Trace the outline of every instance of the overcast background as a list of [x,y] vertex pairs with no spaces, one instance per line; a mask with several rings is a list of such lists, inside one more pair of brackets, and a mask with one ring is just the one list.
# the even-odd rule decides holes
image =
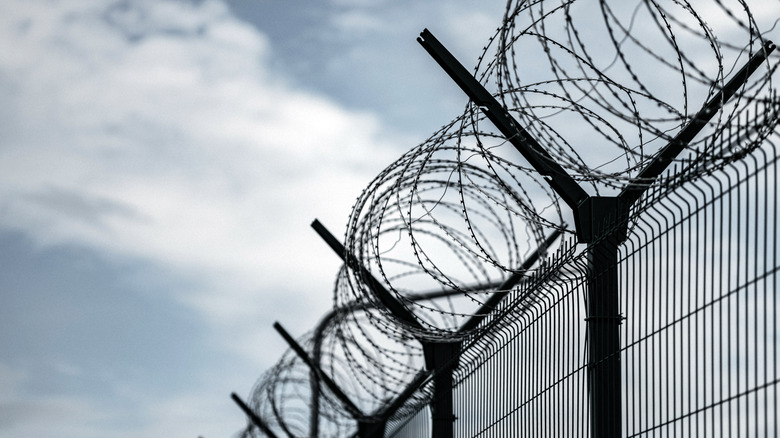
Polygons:
[[332,286],[340,262],[308,226],[315,216],[341,237],[353,201],[378,171],[461,112],[466,99],[414,40],[426,26],[470,67],[500,22],[505,2],[336,0],[323,1],[195,0],[5,0],[0,5],[0,437],[228,437],[244,425],[244,417],[228,396],[234,390],[245,397],[258,377],[279,358],[285,347],[270,325],[278,319],[296,336],[308,331],[332,305]]
[[[380,170],[462,112],[467,99],[415,40],[427,26],[467,67],[472,67],[503,16],[506,0],[4,0],[0,2],[0,437],[114,438],[119,437],[228,437],[243,427],[246,418],[228,396],[234,391],[246,397],[256,380],[278,360],[286,347],[271,325],[278,320],[296,337],[310,330],[332,306],[332,288],[341,262],[308,226],[317,217],[337,236],[342,236],[352,203]],[[780,15],[780,2],[755,0],[753,10],[771,25]]]

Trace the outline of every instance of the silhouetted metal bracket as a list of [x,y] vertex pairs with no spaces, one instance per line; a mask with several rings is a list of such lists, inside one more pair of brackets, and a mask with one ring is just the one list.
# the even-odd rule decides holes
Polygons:
[[264,434],[271,438],[278,438],[273,432],[257,414],[252,411],[250,407],[244,403],[241,399],[236,393],[232,393],[231,397],[238,405],[250,419],[254,425],[258,427]]
[[649,184],[663,172],[676,157],[695,137],[706,125],[711,119],[734,95],[746,82],[749,78],[777,47],[772,41],[766,40],[762,49],[753,55],[748,61],[699,111],[678,133],[621,192],[619,196],[623,205],[630,206],[646,191]]
[[405,389],[389,404],[384,406],[374,413],[371,420],[367,420],[358,424],[358,431],[352,436],[356,438],[371,437],[383,437],[387,422],[404,403],[424,384],[430,375],[428,371],[420,371]]
[[628,218],[628,209],[618,196],[590,196],[582,202],[574,213],[574,217],[578,238],[581,243],[592,243],[600,237],[607,235],[612,235],[622,242],[627,238]]
[[316,218],[311,225],[314,229],[333,250],[348,266],[357,267],[360,271],[361,278],[365,281],[367,285],[372,292],[389,311],[396,317],[416,328],[422,329],[423,327],[413,313],[390,292],[366,269],[352,257],[348,255],[342,243],[331,234]]
[[[616,268],[619,244],[627,238],[628,209],[644,192],[652,181],[657,178],[706,125],[722,106],[745,84],[752,73],[764,62],[776,46],[767,40],[763,49],[751,57],[745,66],[717,93],[702,108],[626,187],[617,197],[590,196],[511,115],[482,85],[426,28],[417,40],[506,138],[524,157],[538,173],[542,175],[561,198],[572,210],[579,242],[588,244],[588,262],[590,272],[587,291],[588,357],[588,381],[591,415],[591,437],[618,436],[621,429],[620,402],[621,398],[619,325],[612,321],[620,321],[619,306],[619,290]],[[472,318],[464,324],[467,329],[476,326],[482,319]]]
[[[426,28],[417,40],[454,81],[482,111],[485,115],[540,175],[544,176],[550,185],[573,212],[578,240],[583,243],[592,242],[597,236],[593,226],[600,226],[591,219],[595,216],[602,216],[595,212],[603,202],[596,197],[591,197],[512,116],[482,85]],[[615,205],[614,218],[620,227],[614,232],[624,239],[626,231],[622,219],[627,215],[629,207],[638,199],[648,186],[647,182],[651,181],[661,174],[681,151],[685,148],[717,112],[744,84],[752,73],[764,62],[776,46],[770,41],[766,41],[762,50],[753,55],[746,65],[711,99],[703,107],[666,147],[659,152],[654,158],[620,194]]]
[[274,327],[285,340],[288,344],[295,352],[309,367],[332,392],[353,415],[356,419],[361,420],[365,415],[338,386],[328,375],[324,373],[318,365],[314,363],[305,351],[285,329],[278,323],[278,322],[274,322]]
[[538,173],[545,177],[556,192],[573,210],[588,197],[587,193],[547,152],[508,112],[426,28],[417,40],[455,82],[481,110],[485,115],[514,146],[525,158]]

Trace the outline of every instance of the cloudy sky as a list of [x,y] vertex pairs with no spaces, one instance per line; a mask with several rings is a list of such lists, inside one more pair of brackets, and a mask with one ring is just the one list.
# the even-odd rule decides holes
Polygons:
[[0,329],[0,435],[6,437],[228,437],[244,425],[244,417],[228,396],[233,390],[245,396],[258,377],[279,358],[285,347],[270,325],[277,320],[296,336],[311,329],[332,304],[332,286],[340,262],[308,226],[317,217],[340,237],[354,199],[377,172],[459,113],[466,100],[416,42],[416,35],[427,26],[467,65],[474,65],[484,43],[500,22],[505,2],[336,0],[292,2],[269,0],[7,0],[0,3]]
[[[13,438],[226,437],[241,429],[246,419],[228,396],[234,391],[246,397],[257,378],[279,358],[286,347],[271,326],[277,320],[297,337],[312,328],[332,304],[332,288],[340,262],[308,226],[316,217],[341,237],[354,199],[381,169],[459,114],[467,100],[414,39],[427,26],[467,67],[475,64],[484,44],[500,23],[506,1],[430,0],[3,0],[0,9],[0,436]],[[778,17],[777,0],[768,0],[760,9],[769,17]]]

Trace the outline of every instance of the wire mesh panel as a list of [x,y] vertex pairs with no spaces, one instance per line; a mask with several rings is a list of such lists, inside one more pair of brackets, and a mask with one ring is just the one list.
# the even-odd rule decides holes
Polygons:
[[417,413],[406,418],[401,418],[391,422],[387,425],[390,432],[384,436],[395,438],[426,438],[431,436],[430,411],[427,407],[418,411]]
[[777,436],[778,370],[777,333],[779,329],[777,295],[777,157],[774,141],[766,141],[764,146],[742,160],[706,177],[690,182],[670,181],[670,187],[653,194],[646,207],[637,215],[634,229],[624,247],[620,266],[623,302],[621,308],[627,319],[622,328],[625,436]]
[[[556,266],[515,291],[517,298],[504,306],[505,320],[487,335],[473,343],[461,356],[463,366],[455,373],[459,378],[455,391],[456,401],[456,436],[496,437],[580,436],[587,433],[586,399],[584,343],[585,337],[584,312],[580,289],[584,278],[581,268],[562,274],[560,266]],[[580,256],[563,265],[564,269],[576,268],[580,261]]]
[[[261,427],[286,436],[502,437],[577,436],[608,438],[619,436],[778,436],[778,396],[777,207],[777,150],[780,103],[771,78],[778,65],[773,43],[766,38],[778,22],[754,14],[743,1],[510,1],[501,25],[484,49],[472,76],[427,29],[418,41],[471,99],[461,115],[385,169],[358,197],[342,243],[319,225],[314,227],[344,262],[335,290],[336,307],[295,356],[288,353],[253,391],[252,405],[269,424]],[[570,241],[554,242],[563,233]]]
[[[690,181],[683,172],[667,178],[667,184],[648,194],[634,212],[627,241],[621,246],[618,265],[621,293],[621,366],[623,402],[617,409],[622,410],[622,436],[776,436],[780,431],[777,423],[780,368],[777,339],[780,329],[778,296],[777,136],[773,136],[751,154],[717,171]],[[584,251],[558,252],[556,263],[550,263],[513,292],[497,311],[502,315],[464,347],[455,376],[455,437],[542,436],[589,436],[589,430],[584,287],[588,276]],[[408,431],[412,423],[405,423],[402,430]]]

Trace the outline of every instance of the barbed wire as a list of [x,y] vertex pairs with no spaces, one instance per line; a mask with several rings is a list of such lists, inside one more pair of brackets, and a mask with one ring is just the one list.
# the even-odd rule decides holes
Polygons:
[[[402,304],[413,310],[423,328],[405,325],[404,330],[419,339],[441,340],[453,337],[466,318],[471,317],[487,296],[477,285],[490,284],[515,271],[526,256],[541,245],[550,230],[563,228],[564,220],[556,198],[545,182],[532,169],[516,165],[485,146],[485,142],[500,144],[505,141],[490,134],[464,132],[461,128],[467,121],[461,118],[391,165],[371,183],[358,200],[348,223],[344,245],[352,263],[337,297],[337,306],[356,299],[366,299],[380,309],[386,309],[372,289],[372,283],[366,276],[373,276],[381,280]],[[436,289],[461,292],[456,296],[440,300],[412,301],[409,296]],[[398,319],[385,312],[394,325]]]
[[[572,1],[509,1],[502,25],[483,50],[474,73],[485,86],[492,87],[500,102],[559,165],[596,195],[614,194],[629,185],[663,184],[663,179],[638,180],[639,171],[719,92],[741,64],[766,46],[765,38],[746,3],[657,1],[615,2],[603,0],[597,3]],[[422,329],[386,311],[387,320],[423,339],[445,341],[467,334],[457,330],[484,302],[484,293],[474,293],[469,285],[490,283],[514,273],[523,256],[540,245],[550,230],[567,228],[558,197],[486,119],[478,105],[470,101],[463,114],[381,172],[357,200],[347,226],[344,242],[352,262],[349,279],[336,304],[363,297],[382,308],[366,276],[377,278],[419,319]],[[744,132],[746,121],[754,119],[756,107],[776,109],[777,97],[770,77],[776,67],[765,62],[731,100],[723,105],[677,159],[684,163],[697,162],[696,172],[706,173],[746,154],[772,131],[760,128],[748,141],[734,141],[734,131]],[[414,303],[408,297],[425,289],[455,290],[462,294],[445,302]]]
[[[536,172],[484,116],[479,106],[470,101],[459,116],[383,170],[360,194],[350,214],[344,236],[345,264],[338,274],[334,294],[337,315],[318,335],[305,341],[326,374],[331,375],[367,416],[393,400],[425,366],[424,343],[453,342],[479,335],[489,324],[475,324],[464,330],[464,322],[483,314],[487,300],[499,290],[496,286],[512,275],[534,275],[534,268],[524,272],[519,266],[536,250],[541,261],[547,253],[546,240],[554,231],[572,234],[570,214],[545,179]],[[779,20],[756,16],[743,0],[657,1],[531,1],[509,0],[500,26],[486,44],[473,72],[480,82],[567,173],[594,195],[615,195],[630,184],[661,187],[667,178],[638,179],[639,172],[680,132],[754,54],[764,50]],[[780,103],[771,77],[778,62],[764,62],[731,99],[723,104],[677,158],[674,172],[689,180],[711,172],[745,156],[775,131],[780,117]],[[311,396],[311,370],[289,352],[263,377],[251,394],[254,409],[290,435],[308,434],[305,406]],[[321,428],[341,437],[354,430],[355,413],[323,389],[320,411]],[[387,307],[386,292],[401,305],[401,311]],[[445,292],[425,301],[418,297],[438,291]],[[424,393],[416,403],[426,403]]]
[[[588,183],[596,193],[624,188],[659,150],[724,86],[731,75],[755,53],[764,50],[768,31],[762,32],[746,1],[647,1],[623,2],[602,0],[597,3],[577,1],[512,1],[508,2],[502,25],[485,48],[475,71],[483,83],[494,85],[498,98],[520,123],[575,179]],[[765,62],[738,94],[715,114],[702,132],[687,147],[688,151],[716,165],[735,156],[710,153],[719,138],[730,129],[736,128],[748,107],[758,101],[777,100],[771,77],[777,63]]]

